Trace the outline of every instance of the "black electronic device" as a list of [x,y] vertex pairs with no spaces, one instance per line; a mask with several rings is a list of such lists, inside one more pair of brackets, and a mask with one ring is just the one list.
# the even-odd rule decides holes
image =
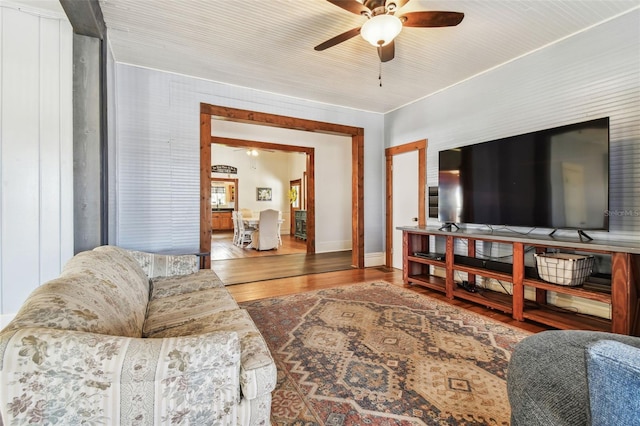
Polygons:
[[608,230],[609,170],[609,117],[589,121],[442,151],[439,155],[439,221],[446,223],[461,223],[587,230]]
[[445,255],[444,253],[424,252],[416,252],[415,251],[414,256],[426,259],[442,261],[446,260],[445,259]]
[[508,274],[512,274],[513,266],[511,263],[502,262],[498,261],[490,260],[486,260],[484,266],[485,268],[493,271],[506,273]]
[[459,282],[458,281],[457,286],[467,291],[472,293],[476,293],[477,292],[477,288],[475,284],[473,283],[469,283],[469,282],[465,280],[466,281]]
[[474,257],[459,255],[455,254],[454,257],[454,263],[457,264],[473,267],[484,268],[485,266],[485,260],[483,259]]

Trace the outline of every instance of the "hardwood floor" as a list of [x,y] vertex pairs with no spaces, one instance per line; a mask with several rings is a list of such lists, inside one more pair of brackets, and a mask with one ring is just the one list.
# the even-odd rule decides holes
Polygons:
[[311,274],[350,269],[352,264],[352,251],[343,251],[307,255],[306,250],[306,242],[289,235],[282,235],[282,245],[276,250],[261,251],[235,246],[232,242],[233,232],[217,233],[212,234],[211,267],[226,285]]
[[309,255],[305,253],[299,254],[290,254],[275,256],[269,256],[211,261],[211,267],[226,285],[273,279],[342,270],[352,269],[352,254],[350,250],[346,251],[313,254]]
[[283,245],[276,250],[260,251],[238,247],[233,244],[233,231],[225,232],[216,231],[212,234],[211,257],[211,261],[220,260],[259,257],[271,256],[298,253],[296,254],[306,253],[306,241],[297,239],[290,235],[281,235]]
[[395,269],[389,271],[384,268],[374,268],[354,269],[350,270],[300,276],[232,285],[227,288],[239,303],[247,301],[292,294],[319,289],[338,287],[360,282],[366,282],[378,280],[383,280],[393,284],[471,311],[509,325],[534,333],[549,329],[549,327],[531,322],[520,322],[515,320],[510,316],[501,312],[486,308],[477,304],[458,299],[450,300],[440,293],[415,285],[404,285],[402,278],[402,271]]

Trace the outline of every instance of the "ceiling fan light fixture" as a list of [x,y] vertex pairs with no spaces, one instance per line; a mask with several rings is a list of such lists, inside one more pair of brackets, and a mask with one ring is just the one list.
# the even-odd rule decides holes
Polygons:
[[402,23],[400,19],[394,15],[385,14],[375,16],[368,20],[361,28],[360,32],[362,37],[371,44],[376,47],[380,47],[385,46],[392,42],[402,29]]
[[247,151],[247,155],[250,156],[258,156],[258,151],[255,149],[250,149],[248,150]]

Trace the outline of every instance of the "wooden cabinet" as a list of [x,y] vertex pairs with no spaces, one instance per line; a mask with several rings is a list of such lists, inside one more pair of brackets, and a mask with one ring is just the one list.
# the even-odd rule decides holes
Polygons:
[[212,231],[227,230],[234,230],[232,215],[232,211],[213,211],[212,214]]
[[295,221],[295,230],[294,237],[306,240],[307,236],[306,231],[306,210],[297,210],[294,217]]
[[[486,233],[460,230],[454,231],[444,231],[436,228],[400,227],[403,232],[403,277],[406,284],[417,284],[444,293],[447,297],[464,299],[511,314],[516,321],[530,320],[561,329],[579,329],[605,331],[630,335],[640,335],[640,246],[629,242],[605,243],[561,240],[545,236],[519,236],[514,233]],[[547,251],[564,251],[577,253],[594,254],[604,259],[603,264],[611,264],[611,270],[590,278],[580,286],[572,287],[553,284],[539,279],[534,265],[526,261],[534,252],[541,253]],[[610,306],[611,319],[580,313],[548,303],[550,294],[563,295],[599,302]],[[510,253],[497,259],[478,255],[477,245],[485,242],[497,242],[510,249]],[[477,276],[510,284],[510,291],[494,291],[485,287],[480,291],[473,291]]]

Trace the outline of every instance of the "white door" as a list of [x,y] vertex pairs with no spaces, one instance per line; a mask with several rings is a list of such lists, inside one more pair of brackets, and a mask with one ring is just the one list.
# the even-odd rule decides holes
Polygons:
[[393,198],[392,202],[393,214],[393,247],[392,268],[402,269],[402,231],[397,230],[396,227],[401,226],[416,226],[418,215],[418,182],[419,178],[418,169],[418,150],[405,153],[399,154],[393,156]]

